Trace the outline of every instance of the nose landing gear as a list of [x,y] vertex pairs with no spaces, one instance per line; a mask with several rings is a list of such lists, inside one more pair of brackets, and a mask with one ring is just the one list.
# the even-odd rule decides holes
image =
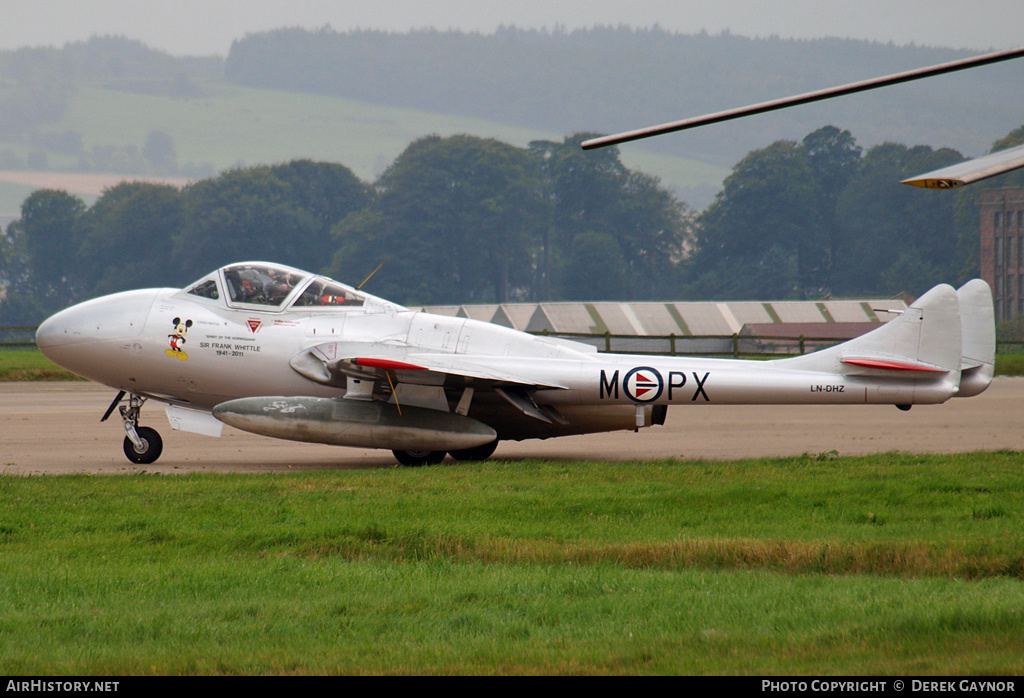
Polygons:
[[162,453],[162,440],[158,432],[152,428],[137,426],[141,408],[146,399],[134,394],[129,395],[127,405],[119,405],[126,394],[126,391],[120,391],[113,401],[101,420],[106,421],[116,407],[119,410],[126,434],[123,444],[123,451],[130,462],[137,464],[150,464],[156,461]]
[[[124,438],[123,449],[126,456],[131,462],[138,464],[149,464],[155,462],[162,453],[162,439],[157,431],[148,427],[134,427],[135,439],[130,433]],[[130,428],[126,425],[126,431]]]

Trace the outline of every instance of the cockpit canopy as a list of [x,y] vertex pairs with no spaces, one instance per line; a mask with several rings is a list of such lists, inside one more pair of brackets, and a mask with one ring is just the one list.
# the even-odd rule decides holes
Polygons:
[[356,290],[327,278],[282,265],[260,262],[246,262],[223,267],[187,287],[186,294],[216,300],[224,299],[230,307],[268,311],[281,310],[291,307],[304,309],[354,307],[362,306],[368,297]]

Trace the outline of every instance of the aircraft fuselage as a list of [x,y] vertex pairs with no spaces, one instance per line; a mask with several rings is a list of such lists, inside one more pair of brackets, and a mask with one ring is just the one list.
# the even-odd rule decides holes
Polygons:
[[[187,289],[152,289],[124,292],[82,303],[50,317],[38,330],[37,343],[49,358],[79,375],[133,395],[216,416],[227,423],[286,438],[372,445],[373,437],[355,437],[356,428],[339,431],[328,422],[369,419],[351,400],[394,405],[374,408],[374,418],[393,430],[417,423],[454,434],[462,417],[477,421],[494,431],[465,427],[477,440],[492,432],[499,439],[525,439],[643,427],[664,422],[667,406],[729,404],[935,404],[956,395],[961,387],[961,324],[958,292],[943,286],[929,303],[927,329],[919,309],[862,339],[808,356],[765,361],[603,354],[579,343],[531,335],[489,323],[410,310],[306,273],[267,265],[254,267],[272,277],[291,274],[276,297],[241,295],[237,271],[250,272],[253,263],[224,268]],[[402,407],[453,413],[451,419],[424,412],[401,414]],[[263,418],[273,412],[273,426]],[[303,419],[303,411],[320,417]],[[313,399],[347,401],[315,403]]]

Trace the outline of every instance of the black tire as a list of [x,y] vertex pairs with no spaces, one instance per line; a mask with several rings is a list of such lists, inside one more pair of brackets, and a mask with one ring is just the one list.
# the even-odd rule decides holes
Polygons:
[[148,427],[137,427],[136,432],[145,445],[145,449],[141,452],[137,450],[131,439],[126,436],[123,443],[123,449],[125,454],[129,461],[136,464],[150,464],[156,461],[162,453],[162,439],[157,431]]
[[392,450],[393,454],[400,464],[411,467],[416,467],[426,465],[435,465],[442,462],[446,454],[444,451],[421,451],[399,450]]
[[449,451],[449,453],[456,461],[482,461],[487,459],[493,454],[496,449],[499,441],[496,439],[493,441],[476,447],[465,449]]

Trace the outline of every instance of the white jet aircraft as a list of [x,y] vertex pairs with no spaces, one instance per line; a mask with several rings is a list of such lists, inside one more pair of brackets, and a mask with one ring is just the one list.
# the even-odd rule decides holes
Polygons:
[[[414,312],[326,278],[276,264],[252,262],[223,267],[184,289],[151,289],[114,294],[71,307],[46,320],[37,330],[37,346],[56,364],[120,391],[102,420],[118,408],[125,426],[124,454],[135,463],[154,463],[163,448],[158,432],[138,424],[142,404],[149,399],[164,403],[173,428],[219,436],[223,423],[258,434],[307,442],[391,449],[403,465],[438,463],[449,453],[457,460],[488,458],[501,441],[639,428],[664,423],[669,405],[754,404],[892,404],[902,409],[980,394],[990,384],[994,369],[995,333],[991,290],[978,278],[958,289],[938,285],[907,308],[900,317],[861,337],[811,355],[771,361],[759,361],[599,354],[589,345],[531,335],[479,321]],[[583,149],[607,146],[1023,57],[1023,47],[629,132],[588,140]],[[919,186],[947,189],[1024,166],[1024,146],[904,181]]]
[[986,282],[975,279],[957,290],[943,284],[926,293],[895,319],[861,337],[807,356],[764,361],[601,354],[589,345],[528,334],[489,323],[410,310],[329,279],[273,263],[249,262],[224,266],[183,289],[145,289],[109,295],[73,306],[47,319],[37,330],[37,345],[55,364],[119,391],[103,419],[119,407],[125,430],[124,453],[134,463],[153,463],[163,450],[159,433],[138,423],[144,401],[162,402],[174,428],[218,436],[224,423],[253,433],[306,442],[389,449],[405,465],[433,464],[450,454],[459,461],[489,458],[500,441],[641,428],[664,423],[668,406],[732,404],[893,404],[901,409],[981,394],[993,377],[995,342],[992,294]]

